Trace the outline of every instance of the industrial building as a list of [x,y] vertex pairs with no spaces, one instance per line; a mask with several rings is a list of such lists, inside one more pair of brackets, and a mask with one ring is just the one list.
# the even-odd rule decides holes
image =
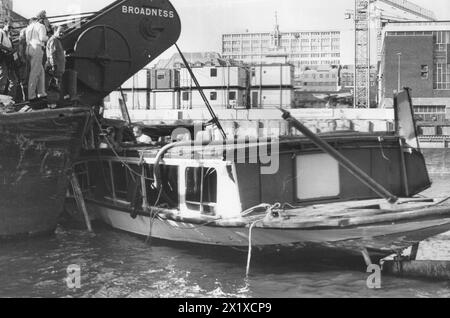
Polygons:
[[320,92],[323,91],[336,92],[340,90],[340,76],[339,72],[340,66],[324,65],[322,66],[314,66],[304,67],[301,72],[299,76],[296,80],[296,90],[299,91]]
[[381,83],[380,88],[380,95],[381,107],[393,107],[393,92],[405,86],[410,87],[412,91],[413,103],[416,108],[416,115],[424,121],[442,121],[450,119],[450,21],[445,21],[405,22],[389,23],[385,28],[385,34],[383,50],[383,57],[380,70]]
[[[289,64],[267,64],[250,67],[215,58],[210,55],[205,59],[198,61],[191,60],[190,66],[210,105],[216,109],[238,109],[261,108],[273,108],[278,107],[291,108],[293,100],[294,86],[294,66]],[[109,109],[119,108],[119,99],[124,99],[131,110],[189,110],[205,108],[205,102],[187,68],[174,57],[169,61],[165,61],[158,65],[169,66],[173,68],[157,69],[143,69],[123,84],[120,91],[114,92],[105,99],[105,106]]]

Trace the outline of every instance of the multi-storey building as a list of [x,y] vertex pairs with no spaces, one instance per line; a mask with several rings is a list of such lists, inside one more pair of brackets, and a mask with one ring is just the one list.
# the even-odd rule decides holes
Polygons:
[[299,75],[303,66],[316,65],[337,65],[341,64],[341,36],[340,31],[333,30],[311,31],[281,32],[277,24],[273,32],[252,33],[231,33],[222,35],[222,57],[242,61],[248,64],[257,64],[272,63],[270,56],[277,54],[287,56],[287,62],[296,66],[296,76]]
[[324,65],[322,66],[316,66],[304,67],[301,72],[299,77],[297,77],[295,86],[297,91],[311,91],[309,92],[326,91],[335,92],[339,90],[339,66]]

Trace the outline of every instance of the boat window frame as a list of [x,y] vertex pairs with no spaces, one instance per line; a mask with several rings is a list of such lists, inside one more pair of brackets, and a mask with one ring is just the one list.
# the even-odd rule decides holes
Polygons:
[[[143,167],[143,171],[145,178],[145,187],[144,185],[145,191],[144,200],[149,207],[156,207],[152,201],[149,194],[149,183],[154,183],[154,174],[153,170],[155,165],[154,163],[146,163]],[[164,167],[170,169],[176,169],[176,188],[176,192],[177,196],[175,204],[175,206],[170,206],[167,210],[179,211],[182,203],[182,196],[180,188],[181,181],[180,176],[181,175],[180,170],[180,166],[178,165],[164,164],[159,167]],[[169,204],[169,202],[162,202],[162,198],[163,200],[162,193],[157,192],[157,199],[156,203],[159,204],[163,203],[164,204]]]
[[112,172],[112,168],[111,161],[110,159],[106,160],[102,160],[101,162],[102,166],[102,169],[104,169],[103,163],[107,163],[108,167],[109,167],[110,181],[111,191],[112,197],[111,197],[107,195],[103,195],[103,198],[110,201],[116,202],[115,189],[114,181],[114,177]]
[[320,151],[311,151],[306,153],[302,152],[293,153],[293,175],[295,178],[295,182],[293,182],[294,191],[293,195],[294,202],[299,203],[311,203],[321,201],[329,201],[340,200],[342,192],[341,175],[341,171],[339,163],[338,165],[338,174],[339,190],[339,194],[332,196],[327,196],[312,198],[303,199],[299,198],[298,193],[299,188],[298,185],[298,164],[297,157],[303,155],[310,155],[327,154]]
[[[218,188],[219,182],[218,178],[219,176],[218,171],[216,167],[206,167],[202,165],[200,166],[186,166],[184,169],[184,185],[185,189],[184,198],[184,203],[187,209],[191,211],[199,212],[206,215],[216,215],[216,209],[218,205]],[[188,178],[188,173],[189,169],[201,169],[200,198],[200,202],[195,201],[187,200]],[[204,190],[205,178],[208,177],[204,175],[206,169],[206,171],[212,170],[215,175],[216,189],[215,198],[215,202],[204,202],[203,197],[204,199]],[[206,206],[210,211],[204,211]],[[198,206],[198,208],[193,209],[192,206]]]
[[114,160],[108,160],[110,161],[110,165],[112,180],[112,182],[114,186],[114,190],[113,197],[114,195],[114,200],[116,203],[125,204],[129,204],[133,203],[126,200],[128,199],[118,198],[118,192],[123,195],[123,191],[118,191],[115,182],[116,184],[116,179],[115,177],[113,165],[118,164],[122,166],[122,167],[125,171],[125,177],[127,184],[126,183],[127,192],[124,193],[127,198],[129,189],[128,189],[130,184],[128,178],[128,172],[129,174],[128,168],[124,165],[122,161]]

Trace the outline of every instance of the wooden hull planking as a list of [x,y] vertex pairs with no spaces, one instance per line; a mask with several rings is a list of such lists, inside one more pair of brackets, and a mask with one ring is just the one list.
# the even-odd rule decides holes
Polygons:
[[67,175],[81,148],[81,141],[87,125],[90,112],[85,109],[62,109],[39,111],[29,113],[6,115],[0,116],[0,238],[5,239],[23,236],[31,236],[49,233],[53,232],[56,227],[59,215],[63,210],[64,201],[68,185]]

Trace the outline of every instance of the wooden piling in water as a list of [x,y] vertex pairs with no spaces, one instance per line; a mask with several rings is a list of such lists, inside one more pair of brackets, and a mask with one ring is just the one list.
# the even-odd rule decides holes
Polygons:
[[74,193],[74,197],[76,201],[79,211],[83,214],[86,225],[88,232],[92,233],[93,232],[89,216],[86,205],[84,199],[82,191],[75,173],[71,173],[70,178],[71,183]]

